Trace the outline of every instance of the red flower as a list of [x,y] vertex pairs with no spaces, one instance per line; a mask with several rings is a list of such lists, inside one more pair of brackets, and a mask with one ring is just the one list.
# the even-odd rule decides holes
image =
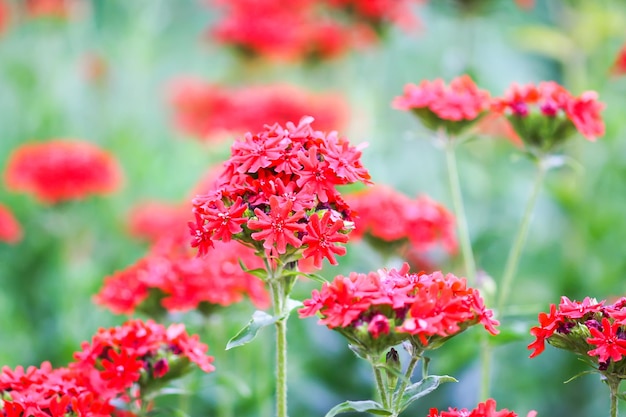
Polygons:
[[[487,399],[484,403],[479,403],[475,409],[471,410],[465,409],[449,408],[448,411],[443,411],[439,412],[436,408],[431,408],[428,417],[517,417],[518,415],[514,412],[504,409],[500,410],[496,410],[496,402],[492,399]],[[527,417],[535,417],[537,412],[532,411],[528,413]]]
[[39,18],[40,17],[49,17],[65,19],[71,14],[71,5],[69,0],[26,0],[26,8],[27,14],[31,17]]
[[[572,96],[566,89],[554,82],[540,82],[537,86],[531,84],[520,86],[514,83],[502,98],[495,99],[492,108],[495,113],[507,115],[519,135],[526,144],[546,151],[557,145],[561,144],[570,134],[574,127],[589,140],[593,141],[596,137],[604,135],[604,125],[601,115],[604,105],[597,101],[597,93],[591,91],[585,92],[579,97]],[[527,117],[532,114],[537,114],[543,117]]]
[[338,265],[334,255],[344,256],[347,252],[345,247],[335,245],[335,243],[345,243],[349,240],[347,235],[339,232],[344,226],[342,220],[331,220],[331,211],[326,211],[321,218],[316,214],[312,215],[309,223],[306,227],[306,233],[301,242],[308,247],[303,252],[303,257],[314,257],[314,266],[321,269],[323,258],[327,258],[332,265]]
[[119,353],[114,350],[108,350],[107,359],[103,359],[101,363],[104,369],[101,373],[101,377],[107,382],[110,388],[122,391],[130,387],[134,383],[138,381],[140,376],[140,370],[145,364],[135,356],[131,356],[128,352],[123,350]]
[[597,300],[587,297],[586,296],[582,302],[572,301],[567,296],[562,296],[559,306],[559,312],[561,317],[569,319],[577,319],[582,318],[590,313],[600,312],[605,302],[606,301],[597,302]]
[[153,243],[157,241],[163,237],[178,232],[186,232],[185,228],[191,209],[175,205],[154,201],[150,201],[141,203],[132,208],[129,214],[128,223],[128,230],[131,235],[135,237],[147,240]]
[[477,290],[465,287],[465,279],[460,279],[450,274],[444,276],[439,272],[431,274],[409,274],[408,264],[400,270],[381,270],[367,274],[351,273],[349,277],[337,276],[333,282],[323,284],[321,291],[314,290],[311,298],[303,302],[304,308],[299,310],[300,317],[307,317],[319,313],[321,317],[319,323],[338,330],[353,342],[357,341],[367,347],[372,343],[379,348],[393,346],[409,338],[424,349],[434,340],[443,340],[458,333],[475,324],[482,322],[490,333],[497,334],[494,326],[499,323],[491,318],[493,312],[486,310]]
[[5,173],[5,181],[9,189],[31,193],[42,202],[52,204],[71,199],[81,199],[93,194],[106,194],[114,191],[119,187],[121,179],[121,172],[117,163],[110,154],[89,143],[76,141],[56,140],[44,143],[36,143],[23,145],[15,150],[10,156]]
[[587,352],[590,356],[597,356],[600,362],[607,362],[609,358],[615,362],[620,361],[626,354],[626,340],[620,337],[624,333],[618,334],[618,330],[620,330],[621,326],[618,322],[612,324],[607,318],[602,318],[602,331],[600,331],[594,327],[589,328],[592,337],[587,339],[588,343],[598,347]]
[[[197,220],[190,223],[192,246],[199,248],[200,255],[209,253],[214,241],[232,238],[257,249],[262,246],[269,253],[280,255],[288,254],[289,262],[314,256],[314,263],[320,266],[324,256],[334,263],[334,255],[343,254],[345,250],[337,244],[346,242],[344,235],[350,231],[352,218],[350,208],[341,198],[335,187],[359,181],[369,184],[369,174],[360,161],[361,151],[333,132],[328,134],[311,128],[312,117],[304,117],[297,126],[288,122],[285,127],[275,124],[254,135],[249,133],[232,145],[232,157],[224,164],[223,172],[206,194],[197,196],[193,201],[193,210]],[[229,214],[231,221],[236,218],[236,225],[229,229],[220,228],[223,220],[216,218],[216,212],[224,213],[226,207],[237,212]]]
[[552,336],[562,322],[559,314],[557,314],[556,307],[554,304],[550,304],[550,314],[543,313],[539,313],[538,319],[541,326],[531,328],[530,333],[537,338],[536,340],[528,346],[528,348],[533,350],[529,358],[533,358],[541,353],[545,350],[545,340]]
[[22,229],[20,225],[15,218],[9,209],[5,205],[0,204],[0,241],[6,242],[12,244],[19,242],[22,238],[23,234]]
[[288,244],[295,248],[299,248],[303,243],[295,234],[304,231],[305,226],[298,221],[306,216],[303,210],[290,215],[292,204],[289,200],[284,204],[275,196],[271,196],[269,215],[258,208],[254,210],[258,220],[251,219],[248,223],[248,227],[253,230],[261,229],[261,231],[251,234],[252,239],[259,241],[263,241],[263,247],[267,250],[272,250],[276,244],[276,249],[279,254],[284,254]]

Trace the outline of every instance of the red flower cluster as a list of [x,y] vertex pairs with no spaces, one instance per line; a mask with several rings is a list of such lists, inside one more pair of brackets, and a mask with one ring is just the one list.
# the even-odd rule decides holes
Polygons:
[[327,134],[311,129],[312,117],[304,117],[297,126],[290,122],[283,126],[275,124],[256,134],[247,133],[233,144],[231,158],[227,161],[214,189],[194,199],[193,203],[196,222],[190,224],[193,239],[192,246],[199,248],[200,254],[206,254],[216,240],[228,241],[235,239],[271,257],[284,255],[294,261],[300,258],[313,258],[316,267],[320,268],[324,257],[336,265],[335,255],[345,254],[345,248],[336,244],[348,241],[346,233],[351,229],[350,211],[336,190],[336,186],[358,182],[369,182],[369,174],[360,161],[361,151],[335,132]]
[[456,251],[457,244],[455,232],[455,220],[452,214],[444,207],[427,196],[421,196],[415,199],[411,199],[389,187],[377,185],[360,192],[346,196],[346,201],[357,216],[355,220],[355,230],[351,233],[351,238],[359,238],[365,235],[388,242],[403,241],[408,241],[412,247],[419,251],[425,251],[440,243],[450,254]]
[[72,11],[72,0],[26,0],[26,11],[28,16],[36,18],[47,17],[65,19],[71,15]]
[[104,194],[112,192],[119,187],[121,180],[121,172],[117,163],[110,154],[90,143],[76,141],[56,140],[51,142],[27,144],[15,149],[9,159],[5,174],[5,181],[9,189],[31,193],[42,202],[52,204],[73,199],[81,199],[93,194]]
[[414,112],[426,127],[433,130],[444,128],[451,133],[457,134],[479,118],[489,109],[491,102],[489,92],[479,89],[469,76],[464,75],[452,80],[449,86],[446,86],[443,80],[437,79],[433,81],[423,80],[419,85],[407,84],[404,89],[404,95],[395,98],[392,104],[395,109]]
[[626,44],[624,44],[618,54],[612,69],[612,72],[617,75],[622,75],[626,74]]
[[181,311],[218,305],[225,306],[241,301],[246,294],[258,308],[266,308],[269,303],[269,298],[260,279],[241,270],[239,260],[252,269],[261,267],[262,263],[252,250],[236,242],[223,243],[217,242],[210,255],[204,258],[198,258],[179,242],[172,243],[162,239],[155,245],[150,253],[133,265],[105,279],[104,285],[95,299],[96,303],[107,307],[117,314],[132,314],[137,308],[154,314],[151,296],[158,300],[159,309],[164,308],[169,311]]
[[499,323],[492,318],[493,312],[485,307],[478,290],[466,287],[466,281],[451,274],[444,275],[440,272],[411,274],[406,263],[401,270],[384,269],[366,274],[352,273],[347,277],[337,276],[333,282],[323,284],[321,291],[313,290],[312,298],[304,301],[304,308],[299,310],[301,319],[318,313],[322,316],[319,323],[341,332],[353,343],[359,343],[362,347],[381,351],[408,339],[421,349],[437,347],[440,342],[463,331],[468,327],[480,323],[493,335],[499,332],[494,328]]
[[22,236],[22,230],[20,225],[11,212],[6,206],[0,204],[0,242],[6,242],[11,244],[16,243],[21,240]]
[[182,325],[173,324],[168,328],[153,322],[130,321],[121,326],[111,329],[100,329],[90,344],[85,341],[82,351],[75,354],[76,361],[71,363],[65,368],[54,368],[46,361],[39,368],[31,367],[26,370],[19,365],[14,371],[5,366],[0,373],[0,395],[3,400],[0,406],[0,415],[11,417],[31,416],[36,417],[63,417],[75,415],[87,417],[106,417],[117,415],[114,403],[121,401],[126,402],[140,397],[143,389],[149,390],[151,386],[164,378],[169,380],[182,376],[189,368],[189,364],[193,362],[206,372],[213,372],[212,357],[206,356],[207,346],[199,342],[197,335],[189,336]]
[[154,201],[148,201],[140,204],[134,207],[129,214],[128,227],[130,234],[135,237],[154,243],[166,236],[171,236],[186,231],[185,226],[188,219],[191,208]]
[[255,0],[214,0],[214,3],[225,11],[225,15],[212,30],[210,36],[221,43],[234,46],[247,55],[267,57],[271,59],[292,60],[306,59],[311,60],[332,58],[343,54],[350,48],[373,43],[384,28],[392,22],[407,27],[415,26],[415,20],[409,6],[417,0],[299,0],[286,3],[279,0],[266,0],[261,3]]
[[304,114],[310,114],[316,119],[320,130],[327,131],[339,128],[346,123],[348,105],[341,96],[334,94],[313,94],[291,85],[271,85],[247,87],[234,89],[207,83],[201,80],[190,78],[183,78],[173,82],[170,87],[169,100],[173,108],[175,124],[184,133],[206,140],[216,140],[226,133],[242,134],[248,131],[259,131],[267,122],[283,124],[291,120],[297,120]]
[[530,84],[523,86],[513,84],[503,98],[494,99],[493,110],[499,114],[506,114],[523,141],[531,146],[546,150],[563,142],[574,130],[578,130],[581,134],[591,141],[604,134],[604,123],[600,114],[605,105],[597,101],[597,93],[592,91],[583,92],[579,97],[572,96],[566,89],[554,82],[542,82],[537,85]]
[[622,361],[626,355],[626,298],[622,298],[610,305],[606,305],[604,300],[599,302],[586,296],[582,302],[572,301],[564,295],[558,307],[552,303],[549,313],[540,313],[538,317],[540,325],[531,329],[531,334],[537,339],[527,347],[533,351],[529,357],[535,357],[544,351],[546,341],[559,348],[572,351],[580,356],[592,358],[600,371],[622,369],[626,367],[626,361]]
[[[496,411],[496,401],[492,399],[488,399],[484,402],[479,404],[475,409],[471,410],[465,409],[449,408],[448,411],[442,411],[440,412],[434,408],[430,409],[428,417],[516,417],[519,415],[506,409]],[[527,417],[534,417],[537,415],[536,411],[532,411],[527,414]]]

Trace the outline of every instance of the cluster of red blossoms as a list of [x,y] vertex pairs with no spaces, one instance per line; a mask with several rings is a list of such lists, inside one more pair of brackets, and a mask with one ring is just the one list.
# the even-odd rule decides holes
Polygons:
[[311,299],[304,300],[304,308],[299,310],[300,317],[308,317],[319,313],[321,317],[319,323],[338,331],[354,344],[369,351],[380,351],[408,340],[420,350],[437,347],[448,338],[461,332],[470,326],[480,323],[493,335],[498,333],[492,311],[485,308],[483,300],[478,290],[466,286],[466,280],[450,274],[445,275],[440,272],[429,274],[419,273],[415,274],[409,273],[409,267],[406,263],[401,270],[383,269],[368,274],[352,273],[347,277],[338,275],[333,282],[323,284],[321,291],[313,290]]
[[20,225],[10,210],[4,205],[0,204],[0,242],[4,242],[12,244],[20,241],[22,237],[22,229]]
[[479,89],[469,77],[465,75],[455,79],[447,87],[441,79],[433,81],[424,80],[420,85],[408,84],[403,95],[394,99],[393,106],[401,110],[410,110],[419,117],[425,127],[435,131],[442,129],[453,135],[461,133],[478,120],[489,113],[507,117],[517,134],[530,149],[543,153],[552,151],[576,131],[591,141],[604,134],[604,125],[601,114],[604,105],[597,101],[597,94],[592,91],[583,92],[579,97],[574,96],[561,86],[554,82],[542,82],[536,86],[531,84],[524,86],[513,84],[503,97],[491,99],[487,92]]
[[444,207],[427,196],[421,196],[415,199],[410,198],[389,187],[379,185],[375,185],[357,193],[347,195],[345,199],[349,206],[357,215],[355,221],[355,228],[351,235],[351,239],[366,237],[387,242],[407,242],[417,251],[426,251],[440,243],[448,253],[455,253],[457,246],[454,216]]
[[[475,409],[471,410],[465,409],[449,408],[448,411],[442,411],[440,412],[434,408],[429,411],[428,417],[516,417],[519,415],[506,409],[496,410],[496,401],[492,399],[487,399],[484,403],[479,403]],[[537,415],[536,411],[532,411],[527,414],[527,417],[534,417]]]
[[193,205],[196,221],[189,224],[193,238],[192,247],[199,247],[199,254],[206,254],[218,239],[227,242],[234,239],[271,258],[283,257],[291,262],[303,258],[312,258],[316,267],[320,268],[324,258],[336,265],[335,255],[344,255],[346,248],[337,244],[348,242],[347,234],[352,228],[350,211],[337,190],[337,186],[359,181],[369,183],[369,174],[360,161],[361,151],[335,132],[326,133],[312,129],[312,117],[304,117],[297,126],[290,122],[283,126],[275,124],[256,134],[248,133],[234,143],[231,149],[231,158],[227,161],[214,189],[193,199]]
[[95,298],[96,303],[107,307],[117,314],[132,314],[137,308],[151,315],[158,315],[164,309],[168,311],[184,311],[196,309],[209,313],[216,306],[227,306],[241,301],[245,294],[259,309],[269,306],[269,298],[261,280],[241,269],[239,262],[243,262],[250,269],[262,267],[262,262],[252,250],[234,241],[227,243],[217,242],[208,257],[198,258],[188,250],[187,243],[177,242],[171,244],[162,239],[147,255],[131,266],[106,278],[103,287]]
[[9,158],[5,173],[5,182],[8,189],[32,194],[43,203],[53,204],[69,200],[85,198],[90,195],[111,193],[119,187],[122,175],[118,163],[109,153],[88,142],[61,140],[48,141],[50,142],[26,144],[15,149]]
[[175,125],[184,133],[205,140],[216,140],[229,133],[243,134],[248,131],[258,131],[269,121],[281,124],[298,119],[304,114],[309,114],[315,118],[320,130],[328,131],[336,129],[345,124],[347,118],[348,106],[341,96],[334,94],[314,94],[286,84],[257,86],[241,88],[230,88],[209,83],[193,78],[182,78],[173,82],[169,89],[169,100],[173,109]]
[[194,363],[205,372],[213,372],[212,357],[206,356],[207,346],[199,342],[197,335],[191,336],[187,334],[183,325],[173,324],[167,328],[151,321],[145,322],[135,320],[111,329],[100,329],[90,343],[84,342],[82,351],[75,353],[75,361],[64,368],[53,368],[47,361],[38,368],[32,367],[25,370],[19,365],[14,371],[5,366],[0,373],[0,395],[3,401],[0,406],[0,415],[11,417],[31,416],[36,417],[64,417],[77,415],[86,417],[135,416],[131,411],[117,409],[115,405],[121,402],[129,404],[128,408],[148,406],[142,403],[142,394],[153,387],[181,376],[190,370],[190,364]]
[[592,365],[596,366],[598,370],[624,376],[626,368],[626,334],[626,298],[622,298],[607,306],[605,301],[599,301],[587,297],[582,301],[573,301],[563,295],[559,306],[551,304],[549,313],[540,313],[538,317],[540,325],[531,329],[531,334],[537,339],[527,347],[533,351],[529,357],[535,357],[544,351],[546,341],[555,347],[571,351],[590,360]]
[[398,24],[404,27],[415,27],[417,22],[412,13],[411,5],[419,0],[299,0],[286,3],[279,0],[266,0],[261,3],[255,0],[213,0],[212,2],[225,11],[224,15],[212,29],[209,35],[220,43],[233,46],[243,53],[250,56],[260,56],[272,59],[291,60],[307,59],[312,60],[333,58],[341,55],[351,48],[373,43],[388,24]]

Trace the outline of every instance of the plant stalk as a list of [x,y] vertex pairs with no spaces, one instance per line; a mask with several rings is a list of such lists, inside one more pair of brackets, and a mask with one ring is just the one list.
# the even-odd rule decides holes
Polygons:
[[286,309],[288,294],[286,294],[284,286],[285,280],[282,274],[282,267],[272,268],[268,261],[266,264],[268,275],[268,282],[271,294],[274,315],[281,318],[275,322],[276,330],[276,417],[287,417],[287,322],[289,313]]
[[415,368],[421,357],[422,356],[416,355],[412,355],[411,360],[408,365],[404,375],[404,380],[397,382],[400,384],[397,391],[397,397],[395,401],[394,408],[395,411],[399,410],[402,403],[402,397],[408,385],[413,374]]
[[441,132],[440,134],[443,138],[445,145],[446,158],[450,189],[453,206],[456,218],[458,233],[468,286],[474,286],[476,278],[476,266],[472,249],[460,184],[455,151],[455,144],[452,138]]
[[607,381],[610,389],[610,417],[618,417],[618,397],[619,387],[621,380],[611,378]]
[[372,356],[368,356],[368,360],[372,366],[374,373],[377,389],[381,398],[382,404],[385,409],[389,409],[390,405],[390,401],[388,397],[387,389],[383,381],[382,373],[379,367],[378,368],[378,363],[377,358],[373,358]]

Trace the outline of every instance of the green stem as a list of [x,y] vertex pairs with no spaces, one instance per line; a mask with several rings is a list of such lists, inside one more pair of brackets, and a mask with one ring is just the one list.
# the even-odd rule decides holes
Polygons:
[[408,365],[404,375],[404,379],[400,382],[400,385],[397,391],[397,397],[395,401],[394,408],[395,412],[401,407],[402,401],[402,397],[408,385],[413,374],[415,368],[417,364],[422,357],[418,355],[412,355],[411,360]]
[[[458,233],[468,286],[474,286],[476,277],[476,266],[473,254],[461,190],[455,152],[455,144],[452,137],[444,137],[447,167],[449,179],[449,183],[454,211],[456,216]],[[441,136],[446,136],[442,132]]]
[[269,278],[269,285],[271,291],[274,315],[282,316],[276,323],[276,413],[277,417],[287,417],[287,327],[288,312],[284,311],[286,302],[286,296],[283,289],[281,277],[275,278]]
[[619,391],[619,387],[621,380],[619,379],[608,379],[608,383],[610,390],[610,417],[618,417],[618,397],[617,395]]
[[368,356],[368,360],[371,364],[373,369],[376,382],[377,389],[381,398],[382,403],[384,408],[388,409],[390,405],[390,402],[387,394],[387,390],[383,381],[382,372],[378,366],[378,362],[377,358],[373,358],[370,356]]
[[500,287],[497,309],[498,314],[502,314],[503,309],[509,295],[514,277],[518,268],[521,255],[527,236],[537,198],[542,187],[543,182],[547,169],[541,160],[538,165],[538,169],[530,196],[527,202],[525,210],[513,245],[510,250],[507,260]]

